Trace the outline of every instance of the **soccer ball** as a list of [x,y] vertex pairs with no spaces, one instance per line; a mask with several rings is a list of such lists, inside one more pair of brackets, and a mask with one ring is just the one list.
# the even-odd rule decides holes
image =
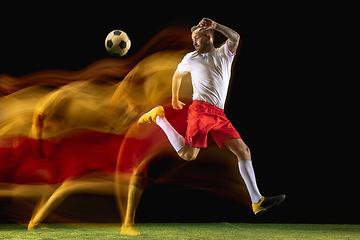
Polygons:
[[105,47],[108,52],[112,55],[122,57],[120,56],[124,56],[127,53],[131,46],[131,42],[130,39],[126,33],[120,30],[112,30],[107,36],[105,40]]

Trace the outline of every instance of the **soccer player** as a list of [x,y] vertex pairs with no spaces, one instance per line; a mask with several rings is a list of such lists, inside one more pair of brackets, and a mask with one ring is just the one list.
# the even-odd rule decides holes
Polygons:
[[[277,206],[285,199],[285,195],[281,195],[274,197],[263,197],[258,189],[252,164],[250,150],[227,118],[224,113],[224,106],[227,94],[231,72],[231,66],[239,43],[240,37],[237,32],[210,19],[204,17],[197,26],[191,28],[193,45],[196,51],[188,53],[179,64],[172,80],[172,105],[174,109],[181,110],[185,104],[179,100],[179,90],[182,79],[186,74],[190,73],[193,87],[193,102],[190,106],[188,112],[188,124],[185,137],[181,136],[171,125],[165,117],[164,108],[161,106],[157,106],[149,112],[140,117],[139,123],[155,123],[164,131],[172,145],[180,157],[187,161],[195,160],[201,148],[207,147],[207,137],[210,133],[220,148],[227,148],[237,156],[239,170],[241,175],[244,180],[251,199],[253,212],[257,216],[262,214]],[[224,45],[219,48],[214,48],[213,42],[214,38],[214,30],[221,32],[227,39]]]

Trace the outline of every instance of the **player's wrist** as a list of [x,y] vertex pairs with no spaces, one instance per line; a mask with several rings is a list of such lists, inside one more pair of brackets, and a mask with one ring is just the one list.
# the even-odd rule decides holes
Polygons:
[[216,30],[222,32],[223,32],[224,28],[224,25],[216,23],[215,31]]
[[214,21],[213,22],[213,29],[216,30],[217,30],[218,26],[218,23]]

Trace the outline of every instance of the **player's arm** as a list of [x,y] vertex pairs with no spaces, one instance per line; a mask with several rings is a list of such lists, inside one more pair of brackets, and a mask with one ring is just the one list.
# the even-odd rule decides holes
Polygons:
[[203,18],[198,25],[200,27],[204,29],[214,29],[220,32],[229,39],[227,41],[226,43],[228,48],[231,52],[235,52],[238,46],[240,38],[240,35],[235,31],[210,19],[206,18]]
[[172,104],[173,108],[177,110],[181,110],[185,104],[184,102],[179,101],[179,91],[182,79],[185,74],[181,74],[177,71],[176,70],[173,76],[172,83]]

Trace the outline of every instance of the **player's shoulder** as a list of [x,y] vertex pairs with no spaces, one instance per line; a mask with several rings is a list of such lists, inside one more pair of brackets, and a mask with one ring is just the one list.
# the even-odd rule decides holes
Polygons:
[[235,53],[232,53],[227,47],[226,43],[227,42],[223,43],[220,47],[215,49],[216,55],[220,56],[233,57],[234,57]]
[[190,58],[196,56],[198,56],[198,52],[196,50],[191,52],[190,52],[185,55],[185,57],[189,57]]
[[197,58],[199,55],[199,54],[196,50],[191,52],[190,52],[186,54],[184,58],[187,58],[189,60]]
[[215,50],[216,54],[220,54],[224,52],[225,49],[224,48],[226,43],[223,43],[222,45],[217,48],[215,48]]

